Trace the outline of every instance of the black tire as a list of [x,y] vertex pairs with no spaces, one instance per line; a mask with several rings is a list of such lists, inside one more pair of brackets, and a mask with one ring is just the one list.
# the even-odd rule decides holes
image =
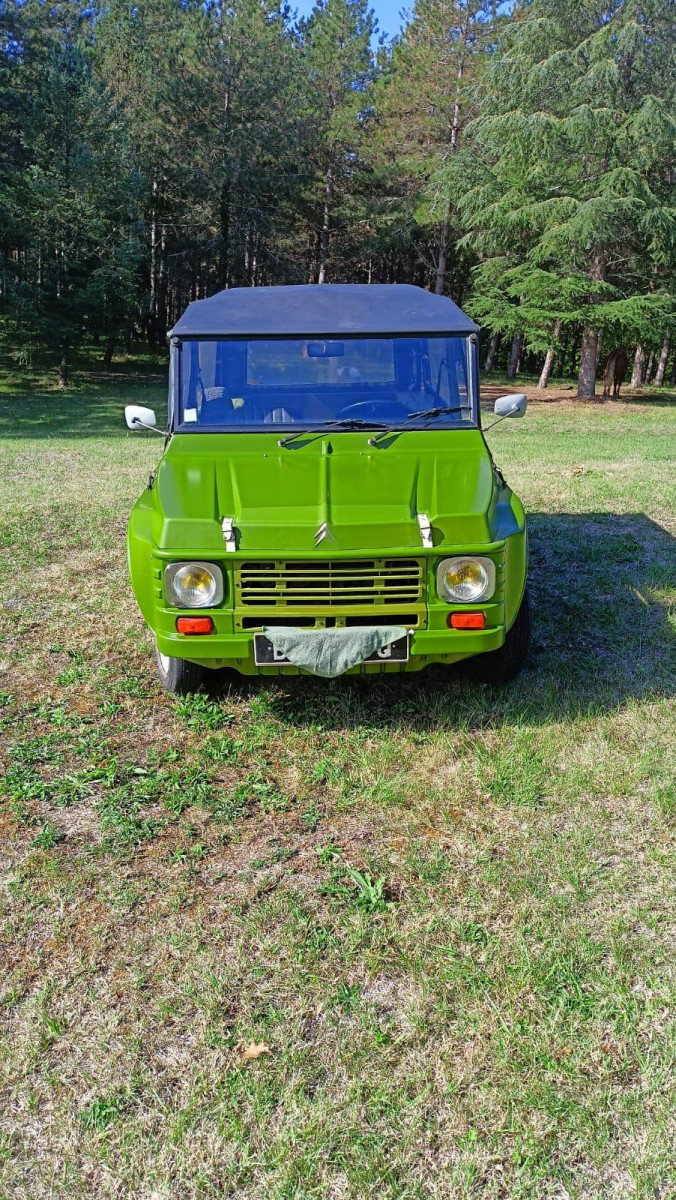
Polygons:
[[497,650],[476,655],[462,663],[463,673],[474,682],[501,685],[513,680],[521,670],[527,657],[529,647],[531,626],[529,598],[526,590],[516,618],[508,631],[503,646]]
[[163,687],[168,692],[181,695],[198,691],[204,686],[206,669],[189,661],[163,655],[155,648],[158,673]]

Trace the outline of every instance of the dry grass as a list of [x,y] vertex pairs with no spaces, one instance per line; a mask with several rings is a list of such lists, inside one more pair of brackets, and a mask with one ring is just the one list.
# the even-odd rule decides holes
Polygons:
[[[243,685],[179,702],[162,695],[125,576],[124,518],[158,453],[154,441],[122,432],[122,393],[103,379],[72,397],[6,398],[10,434],[0,446],[2,511],[8,514],[2,560],[4,616],[0,649],[5,797],[0,819],[2,982],[0,1052],[0,1197],[200,1200],[236,1195],[246,1200],[513,1197],[667,1197],[671,1187],[673,1042],[669,1025],[673,954],[673,411],[649,400],[604,406],[543,405],[491,435],[493,451],[532,515],[535,646],[529,671],[505,692],[476,691],[440,672],[417,678]],[[272,1053],[246,1063],[238,1046],[268,1044]],[[140,381],[133,396],[156,397],[157,385]]]

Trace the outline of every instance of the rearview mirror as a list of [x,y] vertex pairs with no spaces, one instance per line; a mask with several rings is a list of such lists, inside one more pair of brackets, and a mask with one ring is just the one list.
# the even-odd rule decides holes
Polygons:
[[133,405],[127,405],[125,408],[125,417],[128,428],[138,430],[145,427],[156,428],[157,422],[154,410],[143,406]]
[[325,358],[342,357],[345,352],[345,347],[343,342],[309,342],[307,345],[307,353],[309,358]]
[[494,406],[494,414],[498,417],[521,417],[525,414],[528,402],[526,394],[515,394],[502,396],[496,399]]

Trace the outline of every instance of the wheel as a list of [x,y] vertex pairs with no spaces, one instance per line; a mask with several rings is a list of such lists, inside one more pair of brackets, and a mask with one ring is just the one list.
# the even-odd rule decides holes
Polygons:
[[528,594],[526,590],[516,618],[508,632],[503,646],[496,650],[476,655],[461,664],[464,674],[474,682],[503,685],[515,678],[520,671],[527,657],[530,639],[530,610]]
[[176,694],[184,694],[198,691],[203,686],[205,678],[205,668],[189,661],[164,655],[156,647],[155,650],[159,677],[164,688],[169,692]]

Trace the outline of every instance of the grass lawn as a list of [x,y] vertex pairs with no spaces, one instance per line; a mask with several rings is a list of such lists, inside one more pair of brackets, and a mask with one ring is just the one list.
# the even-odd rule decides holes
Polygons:
[[[0,1198],[104,1198],[132,1200],[304,1200],[657,1197],[673,1195],[674,1040],[668,1027],[674,944],[674,576],[674,393],[597,405],[544,403],[488,434],[496,458],[531,513],[534,646],[528,671],[505,691],[473,689],[450,672],[388,679],[266,681],[179,700],[160,692],[150,645],[128,585],[124,553],[125,519],[161,450],[160,438],[127,433],[121,420],[124,401],[163,404],[164,382],[149,370],[132,380],[126,369],[81,382],[65,395],[7,384],[1,401],[0,508],[3,514],[0,751],[5,774],[0,821]],[[249,1058],[251,1043],[270,1051]]]

